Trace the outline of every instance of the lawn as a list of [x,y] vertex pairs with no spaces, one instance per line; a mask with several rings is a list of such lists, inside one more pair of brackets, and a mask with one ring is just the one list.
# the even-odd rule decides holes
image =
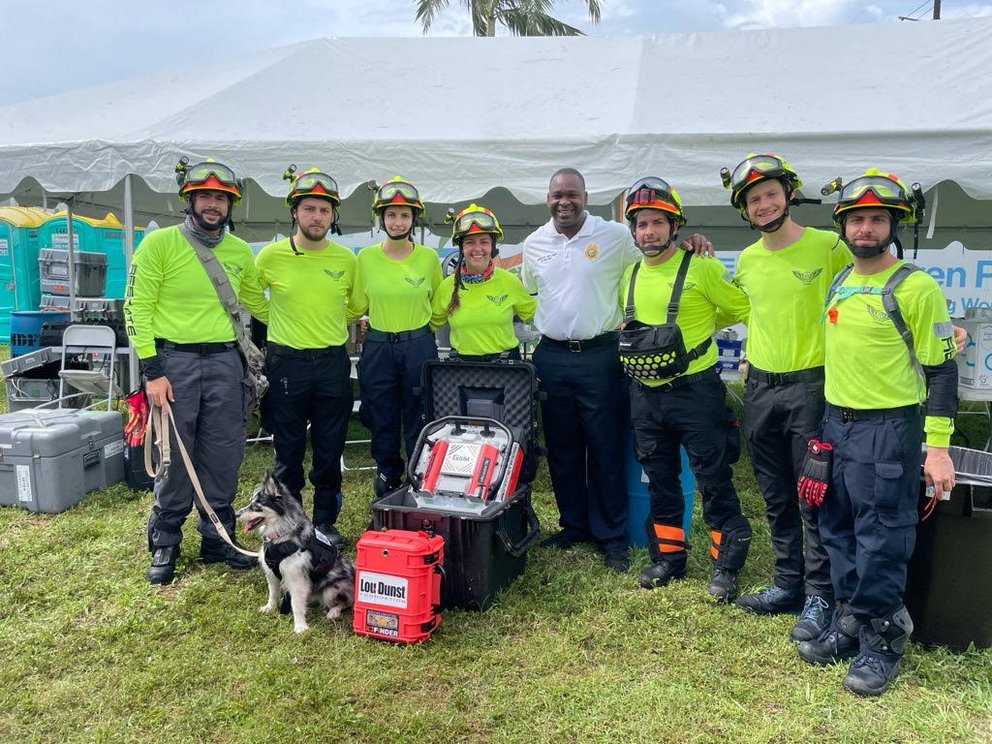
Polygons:
[[[176,583],[159,589],[146,583],[145,524],[152,498],[120,484],[93,494],[62,515],[39,515],[11,507],[0,509],[0,739],[4,742],[419,742],[971,742],[992,741],[992,650],[956,653],[910,645],[897,686],[880,699],[862,700],[841,689],[845,667],[816,668],[801,662],[787,638],[792,617],[755,618],[707,598],[707,536],[695,516],[689,578],[662,590],[648,592],[636,586],[636,571],[649,561],[645,549],[633,551],[634,571],[615,575],[586,545],[567,552],[532,547],[525,572],[486,613],[446,610],[440,628],[428,642],[414,646],[391,645],[351,634],[350,617],[331,623],[313,609],[308,634],[294,636],[290,617],[258,614],[267,592],[261,571],[239,572],[195,563],[198,540],[193,519],[187,522]],[[771,559],[763,507],[745,456],[736,468],[736,483],[755,530],[752,552],[741,578],[746,589],[764,584],[770,575]],[[367,471],[346,473],[344,512],[339,524],[352,545],[368,521],[372,477]],[[242,504],[273,456],[267,445],[250,446],[242,469],[237,504]],[[545,531],[555,529],[556,512],[544,466],[535,484],[535,506]],[[362,463],[362,447],[350,447],[348,465]]]

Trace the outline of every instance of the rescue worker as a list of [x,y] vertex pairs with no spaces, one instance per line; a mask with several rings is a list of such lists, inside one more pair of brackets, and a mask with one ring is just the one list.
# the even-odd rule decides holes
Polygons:
[[742,596],[735,604],[756,614],[802,613],[789,634],[793,640],[816,639],[831,622],[834,603],[827,555],[818,535],[817,510],[797,499],[796,482],[809,440],[819,436],[823,413],[823,347],[822,304],[833,276],[851,260],[851,253],[835,233],[797,225],[789,213],[802,182],[794,169],[776,154],[749,154],[724,181],[731,190],[731,202],[751,228],[759,231],[761,237],[740,254],[733,281],[747,293],[751,307],[746,350],[748,368],[744,391],[744,428],[756,480],[764,498],[774,559],[773,584],[760,591]]
[[[739,453],[739,433],[726,405],[726,389],[716,369],[717,350],[711,339],[716,327],[747,320],[749,308],[745,293],[730,282],[723,265],[679,250],[675,241],[686,220],[678,193],[661,178],[650,177],[637,180],[627,192],[625,215],[643,259],[625,271],[618,298],[625,313],[625,325],[620,337],[620,358],[627,373],[636,455],[648,478],[651,511],[645,528],[652,564],[638,575],[639,584],[648,589],[660,587],[686,575],[687,541],[683,528],[685,504],[679,478],[681,467],[680,447],[684,446],[702,498],[703,516],[710,528],[712,569],[708,590],[718,601],[732,601],[738,594],[737,574],[747,557],[752,532],[733,485],[731,464]],[[633,337],[649,333],[652,340],[644,347]]]
[[437,346],[430,326],[432,297],[441,281],[440,261],[435,251],[412,240],[413,231],[426,212],[415,185],[396,175],[377,189],[373,204],[373,212],[386,236],[383,242],[364,247],[358,254],[359,278],[355,292],[356,310],[368,312],[368,324],[358,365],[362,420],[371,431],[371,454],[378,467],[373,489],[379,497],[399,486],[404,473],[404,462],[400,448],[403,440],[408,458],[413,456],[417,437],[422,426],[419,390],[423,363],[437,358]]
[[359,316],[348,313],[356,281],[357,261],[353,251],[327,238],[337,220],[341,199],[334,178],[315,168],[302,174],[286,171],[291,185],[286,201],[294,228],[290,237],[264,246],[255,261],[262,287],[268,289],[270,302],[266,370],[271,389],[263,401],[263,425],[273,436],[276,464],[274,473],[300,503],[305,482],[303,465],[309,425],[312,459],[309,479],[314,488],[313,521],[317,529],[334,542],[341,543],[340,535],[334,526],[342,505],[341,459],[353,402],[350,373],[351,364],[346,347],[348,324]]
[[[809,663],[824,664],[853,658],[842,684],[857,695],[880,695],[895,679],[913,624],[903,602],[908,562],[914,548],[922,463],[925,480],[939,495],[954,488],[954,468],[947,449],[956,412],[957,378],[953,332],[942,290],[933,278],[890,253],[898,223],[921,218],[921,204],[896,176],[872,168],[843,187],[833,217],[854,257],[852,270],[841,273],[828,294],[825,311],[826,416],[819,456],[812,453],[803,476],[824,481],[823,449],[832,446],[833,461],[828,490],[820,508],[819,528],[830,559],[833,586],[839,605],[830,628],[818,638],[798,644],[799,655]],[[926,458],[920,449],[925,436]],[[925,401],[925,418],[919,406]]]
[[[207,500],[233,541],[234,502],[246,438],[245,427],[251,397],[245,367],[236,343],[233,324],[196,252],[177,225],[153,231],[144,238],[133,256],[124,305],[127,333],[138,357],[147,394],[152,406],[168,407],[192,459]],[[230,167],[209,160],[189,167],[184,160],[177,169],[180,195],[186,201],[184,228],[217,256],[240,302],[263,321],[267,315],[267,302],[258,281],[250,246],[226,230],[231,223],[231,209],[241,201],[241,187]],[[165,477],[155,478],[153,508],[148,524],[148,545],[153,557],[146,576],[153,585],[172,582],[182,539],[182,525],[194,504],[194,490],[186,469],[176,460]],[[200,560],[205,563],[226,562],[231,568],[246,569],[256,565],[256,560],[237,551],[221,539],[197,502],[201,539]],[[170,428],[171,448],[176,453],[179,447]]]
[[496,216],[488,208],[473,203],[455,215],[452,228],[452,241],[458,248],[458,259],[452,274],[443,279],[432,300],[433,316],[432,326],[439,328],[448,322],[451,330],[452,356],[466,361],[492,361],[499,358],[520,359],[519,343],[513,329],[514,315],[525,321],[532,320],[537,304],[516,276],[494,264],[494,260],[498,255],[497,243],[503,239],[503,232]]

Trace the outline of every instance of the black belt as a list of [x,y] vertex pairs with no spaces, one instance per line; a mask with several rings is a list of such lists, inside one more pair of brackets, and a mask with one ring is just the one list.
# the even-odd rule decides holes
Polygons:
[[232,350],[237,348],[237,343],[233,341],[227,342],[185,343],[176,343],[163,339],[156,339],[155,344],[156,348],[165,350],[192,353],[202,356],[217,354]]
[[648,391],[668,392],[677,388],[707,379],[716,380],[720,379],[719,374],[715,368],[708,368],[699,372],[674,378],[668,382],[658,386],[645,385],[641,380],[637,381]]
[[269,341],[267,345],[268,351],[274,355],[289,358],[316,359],[329,355],[339,353],[346,353],[346,349],[345,345],[330,346],[321,348],[297,349]]
[[920,405],[916,404],[893,408],[879,409],[870,409],[862,410],[840,407],[827,403],[826,408],[827,416],[841,420],[845,422],[893,419],[902,418],[912,418],[922,416],[922,411]]
[[365,342],[385,342],[394,343],[412,340],[424,336],[431,335],[430,327],[426,325],[420,328],[408,331],[394,332],[385,332],[370,328],[366,331]]
[[618,331],[610,331],[589,339],[573,340],[562,340],[554,339],[543,334],[540,343],[556,348],[566,349],[572,352],[579,352],[594,348],[618,344]]
[[789,372],[779,373],[766,372],[749,365],[747,372],[748,379],[753,379],[772,386],[779,386],[799,382],[819,382],[825,380],[823,366]]
[[[452,361],[479,362],[494,362],[504,360],[519,360],[519,353],[518,349],[512,349],[501,352],[486,354],[473,355],[463,354],[453,351],[449,354],[448,359]],[[518,353],[514,356],[514,352]]]

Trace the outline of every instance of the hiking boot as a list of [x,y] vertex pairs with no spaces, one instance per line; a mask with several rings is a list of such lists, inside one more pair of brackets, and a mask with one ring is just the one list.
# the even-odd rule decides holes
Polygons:
[[737,572],[732,570],[714,565],[708,586],[708,591],[718,602],[725,603],[733,601],[737,596],[739,592],[739,588],[737,576]]
[[564,530],[560,530],[541,541],[540,546],[543,548],[555,548],[563,550],[569,549],[573,547],[573,541]]
[[326,537],[330,543],[336,547],[339,551],[344,549],[345,545],[345,540],[333,524],[327,522],[315,525],[315,529]]
[[900,658],[891,656],[879,655],[869,652],[864,652],[858,654],[849,667],[848,672],[843,681],[843,686],[852,693],[862,696],[878,696],[885,692],[898,675],[900,668]]
[[638,576],[638,581],[641,587],[648,589],[660,588],[666,586],[670,580],[683,578],[686,574],[686,568],[684,560],[679,564],[670,560],[661,559],[640,572]]
[[833,606],[821,596],[815,595],[808,595],[799,619],[790,632],[790,638],[794,641],[810,641],[820,637],[829,627],[833,618]]
[[604,553],[604,564],[611,569],[619,573],[624,573],[628,571],[630,567],[630,563],[629,554],[625,551],[616,550]]
[[762,591],[741,596],[735,602],[736,606],[747,611],[760,615],[782,614],[799,612],[802,607],[803,596],[799,590],[790,591],[773,584]]
[[847,606],[842,604],[834,614],[833,620],[829,628],[814,640],[803,641],[797,644],[797,651],[801,658],[811,664],[825,665],[853,658],[858,655],[860,648],[859,636],[861,625],[850,612]]
[[180,545],[175,545],[155,548],[152,554],[152,561],[146,573],[147,580],[152,584],[168,584],[174,580],[175,568],[180,552]]
[[257,565],[257,557],[246,555],[240,552],[220,538],[202,538],[199,558],[202,563],[209,564],[224,562],[232,569],[241,570],[249,569]]

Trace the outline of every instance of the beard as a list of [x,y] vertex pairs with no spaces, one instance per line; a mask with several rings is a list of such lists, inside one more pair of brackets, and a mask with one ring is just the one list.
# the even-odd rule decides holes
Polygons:
[[865,259],[872,258],[885,252],[891,243],[891,240],[886,239],[867,245],[859,245],[853,242],[849,243],[848,246],[852,253],[855,257]]
[[310,228],[299,225],[300,232],[308,240],[312,242],[319,242],[323,240],[329,231],[329,227],[325,228],[321,226],[317,226]]
[[192,218],[198,227],[205,232],[215,232],[223,229],[228,219],[229,213],[223,215],[216,223],[204,218],[202,211],[197,211],[195,207],[191,205],[189,211]]

